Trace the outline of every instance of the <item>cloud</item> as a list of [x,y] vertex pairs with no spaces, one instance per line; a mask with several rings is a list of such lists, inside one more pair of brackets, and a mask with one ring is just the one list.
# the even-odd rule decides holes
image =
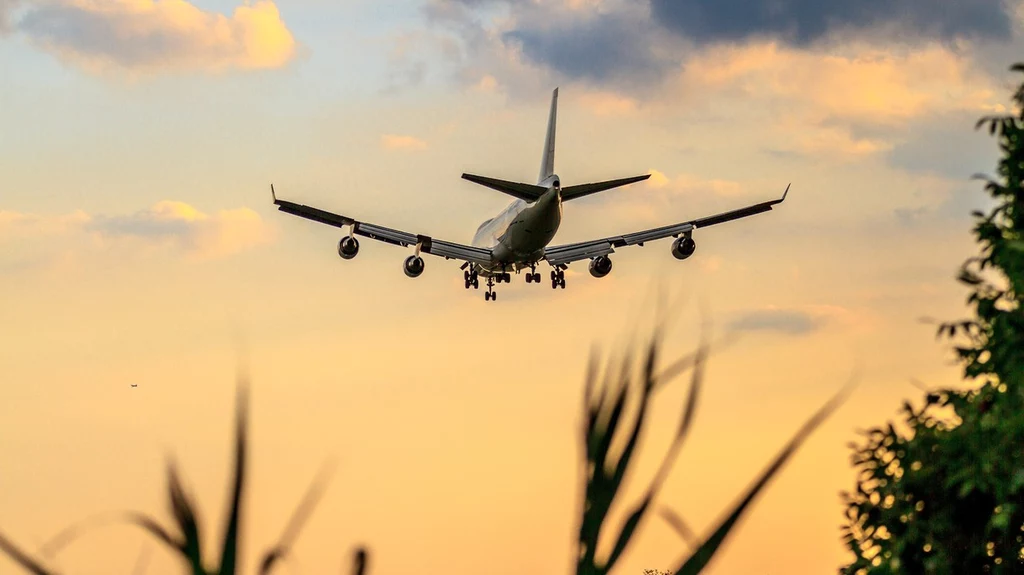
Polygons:
[[36,242],[47,238],[55,239],[63,246],[88,247],[89,243],[84,239],[92,239],[92,247],[137,246],[150,249],[169,247],[178,251],[191,260],[208,260],[226,257],[269,242],[273,236],[272,231],[256,212],[247,208],[223,210],[212,215],[206,214],[183,202],[161,201],[150,208],[126,215],[91,215],[79,210],[68,215],[48,216],[0,211],[0,245],[9,242],[13,245]]
[[826,39],[835,34],[863,33],[882,29],[908,37],[935,39],[946,41],[962,38],[1008,39],[1012,32],[1013,15],[1004,0],[793,0],[781,2],[775,0],[719,0],[712,2],[697,0],[650,0],[651,17],[660,25],[698,43],[733,42],[766,37],[781,39],[793,45],[803,46]]
[[420,150],[428,148],[426,142],[412,136],[404,135],[383,135],[381,138],[381,145],[387,149],[394,150]]
[[839,306],[817,306],[812,305],[786,308],[771,306],[741,313],[729,324],[730,328],[742,331],[764,331],[781,333],[789,335],[806,335],[817,332],[831,324],[837,323],[849,326],[864,326],[867,318]]
[[204,11],[185,0],[29,0],[29,9],[16,24],[17,29],[27,35],[31,40],[65,61],[95,72],[116,71],[138,73],[173,71],[221,72],[233,69],[249,70],[283,67],[293,60],[297,52],[296,42],[272,0],[259,0],[236,7],[230,17],[217,13]]
[[[952,41],[955,37],[1008,39],[1013,18],[999,0],[920,0],[896,0],[896,8],[881,0],[859,2],[754,0],[747,11],[746,0],[725,0],[721,5],[697,0],[651,0],[645,3],[616,0],[530,2],[525,0],[430,0],[425,9],[429,25],[439,34],[449,33],[461,49],[449,50],[459,81],[471,86],[490,75],[509,95],[530,97],[547,84],[573,82],[601,93],[674,107],[718,104],[718,108],[761,110],[765,102],[799,117],[802,107],[819,122],[833,117],[897,123],[938,111],[990,107],[994,88],[990,73],[978,67],[974,57],[990,44]],[[889,145],[871,138],[850,138],[833,127],[814,141],[797,144],[798,149],[835,146],[860,154],[887,152]],[[916,32],[896,34],[892,28],[902,26]],[[810,39],[830,40],[810,45]]]
[[648,180],[633,185],[645,189],[643,202],[622,202],[613,196],[599,195],[577,200],[581,205],[598,209],[610,202],[615,204],[616,213],[635,225],[665,225],[665,213],[677,213],[681,210],[691,214],[720,212],[740,207],[756,197],[758,201],[766,195],[763,190],[752,191],[739,182],[720,179],[707,179],[684,173],[670,177],[660,170],[650,169],[651,176]]
[[621,116],[630,115],[636,113],[638,109],[638,103],[635,99],[619,95],[609,92],[587,92],[582,94],[579,98],[580,104],[593,114],[599,116]]
[[986,129],[974,130],[980,113],[958,113],[939,115],[914,124],[886,156],[889,164],[902,170],[936,175],[955,180],[963,181],[977,173],[992,173],[999,155],[998,140],[990,135]]
[[676,65],[671,56],[658,50],[659,35],[644,14],[637,10],[626,10],[604,13],[597,11],[570,8],[541,15],[536,8],[528,11],[530,17],[519,18],[516,27],[503,33],[502,41],[515,43],[526,60],[546,66],[568,78],[588,80],[595,84],[602,84],[614,80],[648,83],[657,82]]
[[20,0],[0,0],[0,35],[5,35],[11,31],[11,14],[20,2]]
[[271,238],[270,230],[257,213],[249,208],[222,210],[213,215],[208,215],[185,203],[174,201],[161,201],[150,208],[125,216],[96,216],[85,227],[105,238],[115,239],[128,238],[140,239],[148,243],[173,245],[191,257],[204,260],[225,257],[265,243]]
[[954,110],[999,111],[993,80],[977,72],[971,58],[934,43],[914,50],[895,50],[863,43],[851,43],[841,50],[814,52],[790,48],[774,42],[710,48],[689,60],[680,79],[680,88],[707,91],[709,97],[731,96],[770,98],[786,104],[791,108],[809,108],[808,113],[821,119],[840,118],[865,122],[893,124],[932,113]]

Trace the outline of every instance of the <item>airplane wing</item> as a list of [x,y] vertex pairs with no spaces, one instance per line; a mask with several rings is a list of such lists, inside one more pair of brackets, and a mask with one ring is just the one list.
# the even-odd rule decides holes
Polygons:
[[395,245],[406,247],[420,244],[422,253],[428,253],[436,256],[484,265],[492,262],[492,254],[490,249],[469,246],[435,239],[425,235],[414,234],[356,220],[350,217],[329,212],[313,207],[278,199],[271,185],[274,202],[280,211],[336,227],[353,226],[353,232],[357,235]]
[[789,189],[788,185],[781,199],[773,200],[698,219],[619,236],[615,236],[601,239],[549,247],[545,249],[544,259],[556,267],[576,261],[588,259],[613,253],[615,248],[633,245],[642,245],[646,242],[688,233],[695,229],[702,228],[770,211],[774,205],[782,203],[785,199]]

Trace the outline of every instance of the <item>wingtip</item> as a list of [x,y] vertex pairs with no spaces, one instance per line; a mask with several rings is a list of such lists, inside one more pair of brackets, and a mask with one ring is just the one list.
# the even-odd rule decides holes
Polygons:
[[273,184],[270,185],[270,186],[272,194],[272,198],[275,203],[277,201],[275,189]]
[[781,199],[780,202],[785,200],[791,185],[791,183],[789,184],[787,184],[787,186]]

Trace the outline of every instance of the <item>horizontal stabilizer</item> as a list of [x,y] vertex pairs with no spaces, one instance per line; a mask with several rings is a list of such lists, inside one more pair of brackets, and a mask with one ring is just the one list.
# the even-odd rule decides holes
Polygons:
[[547,190],[547,188],[540,186],[508,181],[465,173],[463,173],[462,178],[474,183],[499,191],[528,202],[536,202]]
[[600,192],[634,183],[650,178],[650,174],[638,176],[601,182],[569,186],[562,188],[561,194],[563,202]]

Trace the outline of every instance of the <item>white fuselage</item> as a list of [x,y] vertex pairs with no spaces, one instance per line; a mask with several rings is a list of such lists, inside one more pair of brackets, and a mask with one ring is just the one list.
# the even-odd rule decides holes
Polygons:
[[561,188],[558,177],[553,174],[537,184],[549,188],[538,200],[532,203],[517,199],[496,216],[480,225],[471,245],[493,249],[493,260],[491,266],[481,266],[480,273],[490,276],[489,272],[516,271],[534,265],[543,258],[544,249],[554,237],[560,225],[562,212]]

